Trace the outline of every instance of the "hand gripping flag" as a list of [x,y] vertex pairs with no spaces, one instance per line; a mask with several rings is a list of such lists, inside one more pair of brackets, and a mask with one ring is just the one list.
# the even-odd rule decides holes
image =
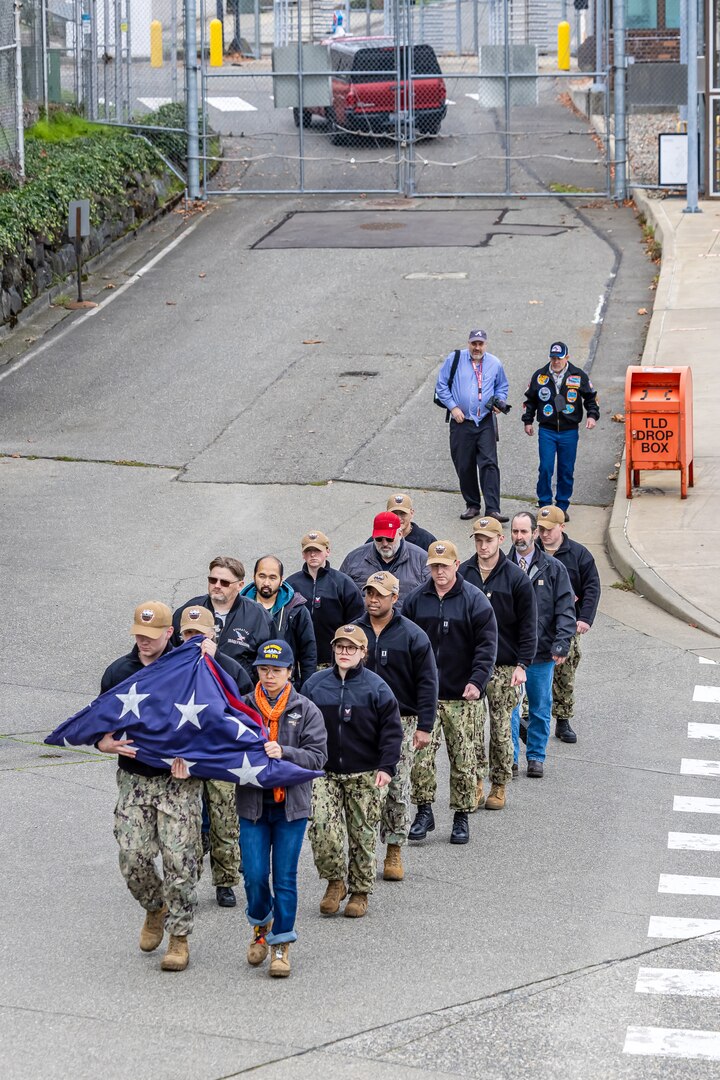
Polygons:
[[169,770],[174,758],[185,758],[191,776],[227,781],[264,788],[287,787],[309,781],[324,773],[306,769],[283,759],[270,759],[263,749],[268,733],[261,716],[238,700],[229,677],[208,657],[200,653],[200,639],[196,638],[171,651],[100,696],[53,731],[45,740],[46,744],[64,746],[93,746],[105,733],[114,732],[117,738],[131,739],[137,751],[137,759],[150,766]]

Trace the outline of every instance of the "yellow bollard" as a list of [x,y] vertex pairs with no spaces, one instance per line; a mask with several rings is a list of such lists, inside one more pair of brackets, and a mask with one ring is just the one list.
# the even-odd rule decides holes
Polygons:
[[152,68],[159,68],[163,66],[162,23],[158,20],[153,20],[150,25],[150,56]]
[[222,66],[222,56],[223,50],[222,35],[223,31],[222,22],[216,18],[211,20],[209,27],[210,55],[209,65],[213,67],[218,67]]
[[557,31],[558,53],[558,70],[570,70],[570,56],[571,28],[569,22],[565,21],[561,21],[558,25]]

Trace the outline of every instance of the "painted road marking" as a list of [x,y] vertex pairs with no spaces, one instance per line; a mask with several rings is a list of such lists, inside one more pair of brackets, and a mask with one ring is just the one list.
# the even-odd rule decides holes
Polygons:
[[673,802],[673,810],[677,812],[694,813],[720,814],[720,799],[700,797],[682,796],[675,796]]
[[720,834],[706,833],[669,832],[668,837],[668,848],[672,850],[686,850],[715,852],[720,850]]
[[658,916],[650,916],[647,937],[654,938],[676,939],[678,940],[699,937],[712,934],[720,934],[720,919],[704,919]]
[[473,92],[469,93],[466,93],[465,96],[466,97],[476,101],[479,101],[480,97],[479,93]]
[[704,702],[720,704],[720,686],[695,685],[692,702]]
[[639,993],[662,995],[674,995],[710,998],[720,997],[720,972],[703,970],[640,967],[635,989]]
[[172,99],[165,97],[141,97],[137,99],[141,104],[145,105],[149,110],[153,111],[164,105],[171,103]]
[[698,659],[700,664],[709,665],[716,665],[717,661],[703,656],[699,656]]
[[650,1027],[628,1027],[623,1053],[645,1056],[662,1056],[716,1061],[720,1060],[720,1032],[685,1029]]
[[690,722],[688,724],[687,737],[695,739],[705,739],[720,740],[720,724],[713,724]]
[[720,896],[720,878],[689,875],[674,875],[660,874],[658,892],[675,894]]
[[682,775],[690,775],[703,776],[720,777],[720,760],[712,760],[688,758],[681,759],[681,766],[680,771]]
[[206,97],[207,104],[220,111],[236,112],[247,111],[258,111],[256,107],[240,97]]

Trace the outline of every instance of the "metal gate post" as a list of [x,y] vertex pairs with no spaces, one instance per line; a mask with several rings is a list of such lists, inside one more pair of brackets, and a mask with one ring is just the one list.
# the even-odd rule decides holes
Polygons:
[[185,26],[185,55],[186,101],[187,156],[188,195],[190,199],[196,200],[200,197],[199,182],[199,141],[198,118],[198,98],[197,21],[196,0],[184,0]]
[[698,95],[697,91],[698,19],[698,7],[697,0],[688,0],[687,7],[687,157],[688,164],[687,183],[687,203],[683,213],[701,213],[698,203],[698,189],[699,185],[698,168]]
[[511,191],[510,138],[511,97],[510,90],[510,59],[511,55],[510,42],[509,3],[503,4],[504,47],[505,62],[504,66],[505,126],[504,144],[505,154],[505,194],[509,195]]
[[616,203],[621,203],[625,200],[627,193],[626,166],[626,111],[625,102],[626,68],[625,39],[626,26],[625,17],[626,0],[613,0],[614,60],[614,112],[615,122],[614,141],[615,151],[614,158],[615,172],[614,199]]
[[14,28],[16,48],[15,52],[16,108],[16,132],[18,168],[21,179],[25,176],[24,122],[23,111],[22,55],[21,44],[20,10],[21,6],[20,0],[14,0]]

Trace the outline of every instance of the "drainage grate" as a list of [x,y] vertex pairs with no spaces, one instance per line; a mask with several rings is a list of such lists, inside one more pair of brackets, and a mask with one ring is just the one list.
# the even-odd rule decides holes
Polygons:
[[364,378],[377,376],[379,373],[378,371],[362,370],[353,370],[340,373],[339,378],[350,377]]

